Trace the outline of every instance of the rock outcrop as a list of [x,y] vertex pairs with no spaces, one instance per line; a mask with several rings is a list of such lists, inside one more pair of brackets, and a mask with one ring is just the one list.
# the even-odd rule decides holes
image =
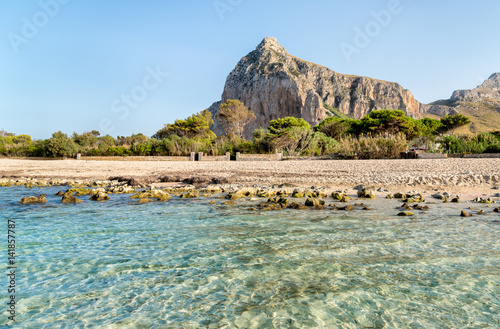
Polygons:
[[[268,127],[269,121],[274,119],[290,116],[303,118],[313,126],[330,116],[349,116],[355,118],[361,118],[373,110],[382,109],[401,109],[409,116],[417,118],[421,117],[422,106],[409,91],[396,83],[378,80],[366,77],[340,74],[322,66],[302,60],[289,54],[278,42],[275,38],[268,38],[263,40],[254,51],[242,58],[227,78],[221,101],[213,104],[209,109],[215,118],[220,104],[228,99],[237,99],[241,101],[255,113],[257,119],[245,127],[245,136],[249,139],[253,130],[260,127]],[[217,120],[212,128],[217,134],[223,133],[220,124]]]
[[454,102],[486,103],[491,105],[493,107],[500,109],[500,73],[495,73],[481,85],[474,89],[470,90],[458,90],[453,93],[450,100]]

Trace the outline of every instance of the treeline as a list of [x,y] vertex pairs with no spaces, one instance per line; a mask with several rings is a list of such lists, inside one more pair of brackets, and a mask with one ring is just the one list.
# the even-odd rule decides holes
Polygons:
[[54,133],[50,139],[33,141],[29,135],[15,135],[0,131],[0,155],[7,156],[51,157],[72,157],[79,153],[85,156],[175,156],[188,155],[192,152],[203,152],[209,155],[220,155],[229,152],[233,155],[237,152],[246,153],[272,153],[282,150],[286,156],[328,156],[333,154],[341,158],[375,159],[380,158],[396,158],[411,147],[421,147],[433,152],[462,153],[500,152],[500,132],[482,134],[475,136],[453,136],[455,129],[471,122],[463,115],[448,116],[439,120],[431,119],[414,119],[406,116],[404,112],[399,110],[375,110],[360,120],[330,117],[314,127],[301,118],[288,117],[270,121],[269,127],[256,129],[251,140],[243,138],[244,127],[256,117],[240,101],[230,100],[221,105],[219,117],[225,134],[218,136],[209,128],[214,122],[210,112],[206,110],[191,116],[184,120],[177,120],[172,124],[168,124],[151,137],[139,133],[128,137],[122,136],[115,137],[103,136],[97,131],[86,132],[69,136],[59,131]]

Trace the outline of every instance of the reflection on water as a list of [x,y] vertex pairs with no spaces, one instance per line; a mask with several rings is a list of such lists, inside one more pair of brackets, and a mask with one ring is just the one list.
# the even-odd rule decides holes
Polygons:
[[[500,328],[500,234],[499,215],[482,205],[473,206],[486,210],[487,215],[468,218],[458,217],[459,211],[471,205],[441,204],[431,206],[431,210],[409,218],[396,217],[398,201],[378,200],[370,202],[371,212],[296,211],[252,212],[245,207],[209,205],[207,200],[174,200],[164,203],[138,205],[123,196],[113,195],[110,202],[61,205],[54,189],[30,190],[28,194],[48,193],[49,204],[39,206],[23,206],[16,204],[28,191],[22,188],[0,189],[1,214],[18,222],[17,247],[19,252],[18,291],[18,325],[22,328],[84,327],[131,328],[317,328]],[[5,294],[1,294],[3,306],[7,300]]]

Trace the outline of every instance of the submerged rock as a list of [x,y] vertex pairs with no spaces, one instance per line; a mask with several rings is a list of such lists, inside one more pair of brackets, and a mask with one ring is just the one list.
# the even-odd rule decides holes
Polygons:
[[412,203],[426,202],[421,194],[417,194],[415,195],[407,195],[407,196],[403,202]]
[[90,198],[91,201],[105,201],[109,200],[109,196],[104,192],[100,191],[95,194],[93,194]]
[[152,190],[148,191],[142,191],[130,197],[132,199],[140,199],[151,198],[156,199],[159,201],[167,201],[171,198],[170,194],[161,190]]
[[154,200],[147,198],[141,198],[143,199],[139,199],[138,202],[139,203],[149,203],[154,201]]
[[407,197],[407,195],[402,193],[395,193],[393,196],[394,198],[399,199],[406,199]]
[[289,207],[290,208],[298,210],[306,210],[310,208],[297,202],[292,202]]
[[442,200],[446,198],[449,198],[450,196],[450,194],[446,192],[442,193],[441,195],[441,193],[437,193],[431,196],[434,198],[437,199]]
[[467,213],[467,212],[463,210],[463,212],[462,210],[460,216],[463,217],[471,217],[473,216]]
[[333,199],[337,200],[344,203],[348,202],[351,198],[349,197],[348,196],[346,192],[336,191],[338,192],[333,192],[332,195]]
[[403,212],[401,212],[397,215],[399,216],[404,217],[410,216],[414,216],[415,214],[411,212],[407,211]]
[[48,201],[47,200],[43,195],[38,196],[40,197],[29,196],[31,197],[23,197],[20,202],[20,203],[24,205],[33,204],[44,204]]
[[229,201],[225,201],[224,204],[225,205],[235,205],[238,203],[232,200],[227,200]]
[[278,210],[285,209],[289,203],[288,199],[286,199],[282,197],[275,197],[274,198],[270,198],[267,202],[259,204],[258,206],[260,210],[266,210],[264,211],[274,210]]
[[112,187],[107,190],[108,193],[119,194],[131,194],[136,192],[136,190],[130,186],[126,185],[121,185],[123,186],[118,186]]
[[375,197],[375,192],[373,190],[364,188],[365,189],[361,189],[363,190],[358,191],[357,195],[359,198],[363,198],[374,199]]
[[473,200],[473,202],[475,202],[485,204],[492,204],[496,203],[495,201],[490,198],[484,199],[486,198],[479,198],[479,197]]
[[418,205],[411,206],[415,209],[418,210],[425,211],[430,209],[428,205],[423,206],[416,204]]
[[323,200],[312,198],[308,198],[305,203],[305,206],[312,207],[323,206],[325,205],[325,201]]
[[281,197],[276,197],[268,199],[268,203],[276,203],[282,205],[288,205],[289,201],[288,199]]
[[70,204],[82,203],[83,201],[75,197],[73,192],[67,191],[63,196],[61,202],[61,203]]
[[199,191],[197,190],[194,190],[190,191],[186,193],[180,195],[181,198],[199,198]]

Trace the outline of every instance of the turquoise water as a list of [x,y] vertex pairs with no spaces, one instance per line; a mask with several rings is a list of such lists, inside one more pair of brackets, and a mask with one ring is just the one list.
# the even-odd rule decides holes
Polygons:
[[[210,199],[188,200],[173,198],[168,202],[138,205],[126,195],[112,195],[109,202],[99,203],[87,201],[78,205],[61,205],[59,197],[52,196],[58,188],[29,189],[17,188],[0,188],[0,207],[4,237],[7,230],[7,218],[16,220],[16,246],[18,253],[16,327],[25,328],[500,328],[500,215],[481,204],[448,204],[430,205],[431,210],[411,218],[397,217],[399,201],[377,200],[368,202],[375,210],[347,212],[286,210],[275,212],[251,212],[240,206],[224,206],[221,199],[210,205]],[[22,196],[48,194],[47,205],[23,206],[18,203]],[[488,215],[463,218],[458,216],[461,210],[470,206],[486,210]],[[6,308],[7,277],[3,275],[1,286],[1,305]],[[2,274],[6,268],[6,239],[0,246],[2,258]],[[0,325],[12,324],[3,311]]]

